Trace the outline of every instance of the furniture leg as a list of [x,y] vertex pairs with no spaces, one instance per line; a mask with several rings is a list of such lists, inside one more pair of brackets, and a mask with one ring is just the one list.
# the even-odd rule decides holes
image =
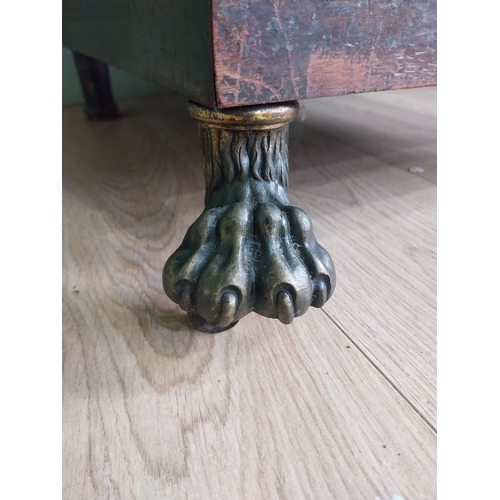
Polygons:
[[187,312],[192,323],[202,330],[214,333],[230,329],[243,317],[253,311],[288,324],[297,316],[304,314],[309,306],[322,307],[331,295],[335,286],[335,272],[331,257],[315,240],[310,219],[304,211],[290,205],[287,195],[288,177],[288,125],[298,113],[298,102],[292,102],[224,109],[211,109],[192,102],[188,104],[188,112],[198,120],[206,182],[205,210],[189,229],[181,245],[167,261],[163,273],[163,285],[168,296]]
[[84,111],[88,119],[92,121],[100,121],[114,119],[119,117],[118,109],[113,98],[108,65],[91,57],[73,51],[73,55],[83,92],[85,101]]

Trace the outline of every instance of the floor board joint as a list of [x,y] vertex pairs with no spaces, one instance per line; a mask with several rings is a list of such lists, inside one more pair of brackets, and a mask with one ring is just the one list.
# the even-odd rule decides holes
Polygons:
[[377,371],[398,394],[426,424],[436,435],[437,433],[437,429],[422,413],[397,386],[381,369],[376,363],[348,333],[342,325],[337,321],[326,311],[322,308],[323,313],[329,318],[342,333]]

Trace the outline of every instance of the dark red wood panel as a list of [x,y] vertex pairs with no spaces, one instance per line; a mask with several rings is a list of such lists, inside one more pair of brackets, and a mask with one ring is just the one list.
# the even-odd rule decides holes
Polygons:
[[437,77],[436,34],[436,0],[212,0],[213,20],[215,85],[217,104],[222,107],[336,95],[349,93],[406,88],[435,85]]

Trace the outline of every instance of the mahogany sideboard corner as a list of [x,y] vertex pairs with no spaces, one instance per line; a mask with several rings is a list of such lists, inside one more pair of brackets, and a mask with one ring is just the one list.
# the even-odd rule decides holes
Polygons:
[[232,327],[251,311],[289,324],[311,306],[320,307],[329,299],[335,287],[335,268],[329,255],[314,238],[311,221],[303,210],[290,205],[287,195],[288,175],[288,125],[298,113],[297,100],[354,93],[437,85],[436,0],[63,0],[63,45],[72,49],[85,97],[85,112],[91,121],[120,117],[110,86],[108,64],[182,94],[188,99],[188,112],[198,121],[206,183],[205,210],[189,229],[181,245],[165,264],[162,281],[167,295],[185,310],[194,326],[214,334]]

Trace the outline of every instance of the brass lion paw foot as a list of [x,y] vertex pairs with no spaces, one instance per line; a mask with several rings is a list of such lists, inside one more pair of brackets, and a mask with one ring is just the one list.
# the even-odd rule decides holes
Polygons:
[[200,329],[215,333],[231,328],[243,317],[253,311],[288,324],[297,316],[303,315],[310,306],[321,308],[331,295],[335,286],[335,271],[330,256],[317,242],[312,231],[312,223],[304,211],[290,205],[287,197],[288,171],[287,145],[289,124],[297,114],[298,106],[296,102],[222,110],[214,110],[192,103],[188,106],[191,115],[198,119],[203,152],[206,182],[205,210],[188,231],[181,245],[166,263],[163,273],[163,282],[166,294],[188,312],[191,322]]

